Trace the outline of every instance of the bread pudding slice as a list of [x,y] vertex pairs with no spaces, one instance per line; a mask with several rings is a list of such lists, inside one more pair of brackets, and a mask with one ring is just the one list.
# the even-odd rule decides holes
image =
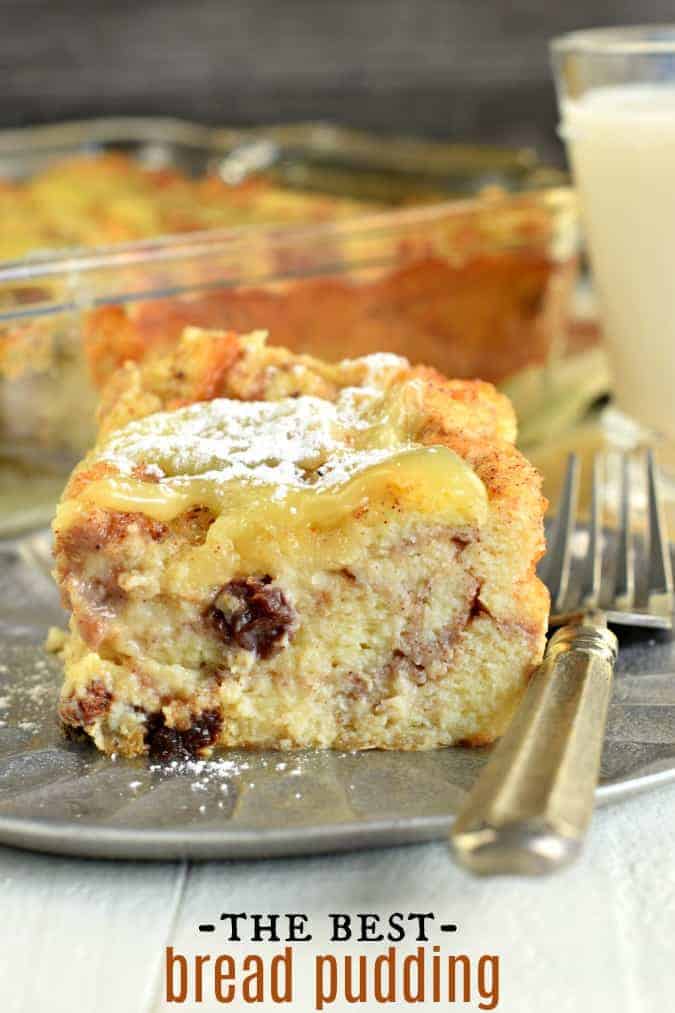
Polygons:
[[543,651],[548,595],[534,569],[543,548],[543,507],[538,475],[514,446],[515,420],[507,399],[481,381],[452,381],[393,355],[376,355],[332,364],[266,345],[264,336],[187,329],[172,353],[141,365],[129,364],[107,386],[101,408],[99,441],[69,480],[55,519],[56,577],[72,617],[64,651],[65,673],[59,712],[65,725],[84,730],[105,753],[180,758],[207,754],[215,746],[425,749],[458,743],[487,744],[503,731]]

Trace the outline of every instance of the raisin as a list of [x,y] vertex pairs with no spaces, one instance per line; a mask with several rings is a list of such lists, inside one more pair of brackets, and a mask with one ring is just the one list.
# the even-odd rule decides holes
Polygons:
[[216,739],[222,723],[221,714],[216,710],[205,710],[198,716],[190,727],[184,730],[168,727],[161,712],[147,715],[145,740],[151,761],[164,762],[175,760],[185,761],[197,758],[201,750],[211,745]]
[[233,642],[245,650],[254,651],[262,659],[268,658],[280,648],[279,642],[294,625],[296,613],[279,587],[272,586],[272,578],[266,575],[260,578],[249,578],[233,580],[223,587],[206,613],[207,618],[217,633],[226,643]]

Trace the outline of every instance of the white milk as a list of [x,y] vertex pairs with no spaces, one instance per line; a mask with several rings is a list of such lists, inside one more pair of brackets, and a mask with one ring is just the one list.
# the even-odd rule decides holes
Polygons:
[[620,407],[648,425],[675,437],[675,85],[635,85],[600,88],[577,100],[564,102],[562,129],[580,195],[595,281],[603,313]]

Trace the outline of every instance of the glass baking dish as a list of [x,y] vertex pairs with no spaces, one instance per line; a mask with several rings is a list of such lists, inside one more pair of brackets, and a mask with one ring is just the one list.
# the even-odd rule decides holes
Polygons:
[[569,420],[599,393],[597,372],[570,368],[567,346],[570,294],[575,284],[578,238],[576,200],[570,188],[556,188],[515,195],[493,194],[320,225],[212,231],[0,266],[0,532],[45,522],[71,465],[93,441],[96,398],[111,372],[124,361],[154,354],[171,344],[186,325],[270,331],[270,341],[332,359],[389,350],[456,376],[481,376],[505,388],[515,398],[523,434],[549,431]]
[[434,202],[474,193],[493,184],[508,191],[529,189],[563,179],[562,173],[541,166],[532,150],[465,145],[391,137],[385,138],[322,123],[240,129],[208,127],[188,122],[158,118],[121,118],[92,120],[0,132],[0,262],[63,251],[158,238],[164,235],[253,224],[304,223],[351,217],[389,207]]

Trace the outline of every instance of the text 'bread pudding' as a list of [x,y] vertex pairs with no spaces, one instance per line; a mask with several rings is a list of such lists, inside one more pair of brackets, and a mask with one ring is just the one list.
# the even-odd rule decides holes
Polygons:
[[177,759],[206,754],[215,746],[425,749],[458,743],[487,744],[502,732],[542,654],[549,598],[534,569],[543,549],[543,507],[539,476],[513,445],[516,424],[508,400],[481,381],[453,381],[390,354],[329,363],[265,345],[265,336],[187,329],[172,353],[118,371],[103,394],[98,443],[70,478],[55,519],[56,575],[71,618],[60,712],[64,724],[85,730],[104,752]]

